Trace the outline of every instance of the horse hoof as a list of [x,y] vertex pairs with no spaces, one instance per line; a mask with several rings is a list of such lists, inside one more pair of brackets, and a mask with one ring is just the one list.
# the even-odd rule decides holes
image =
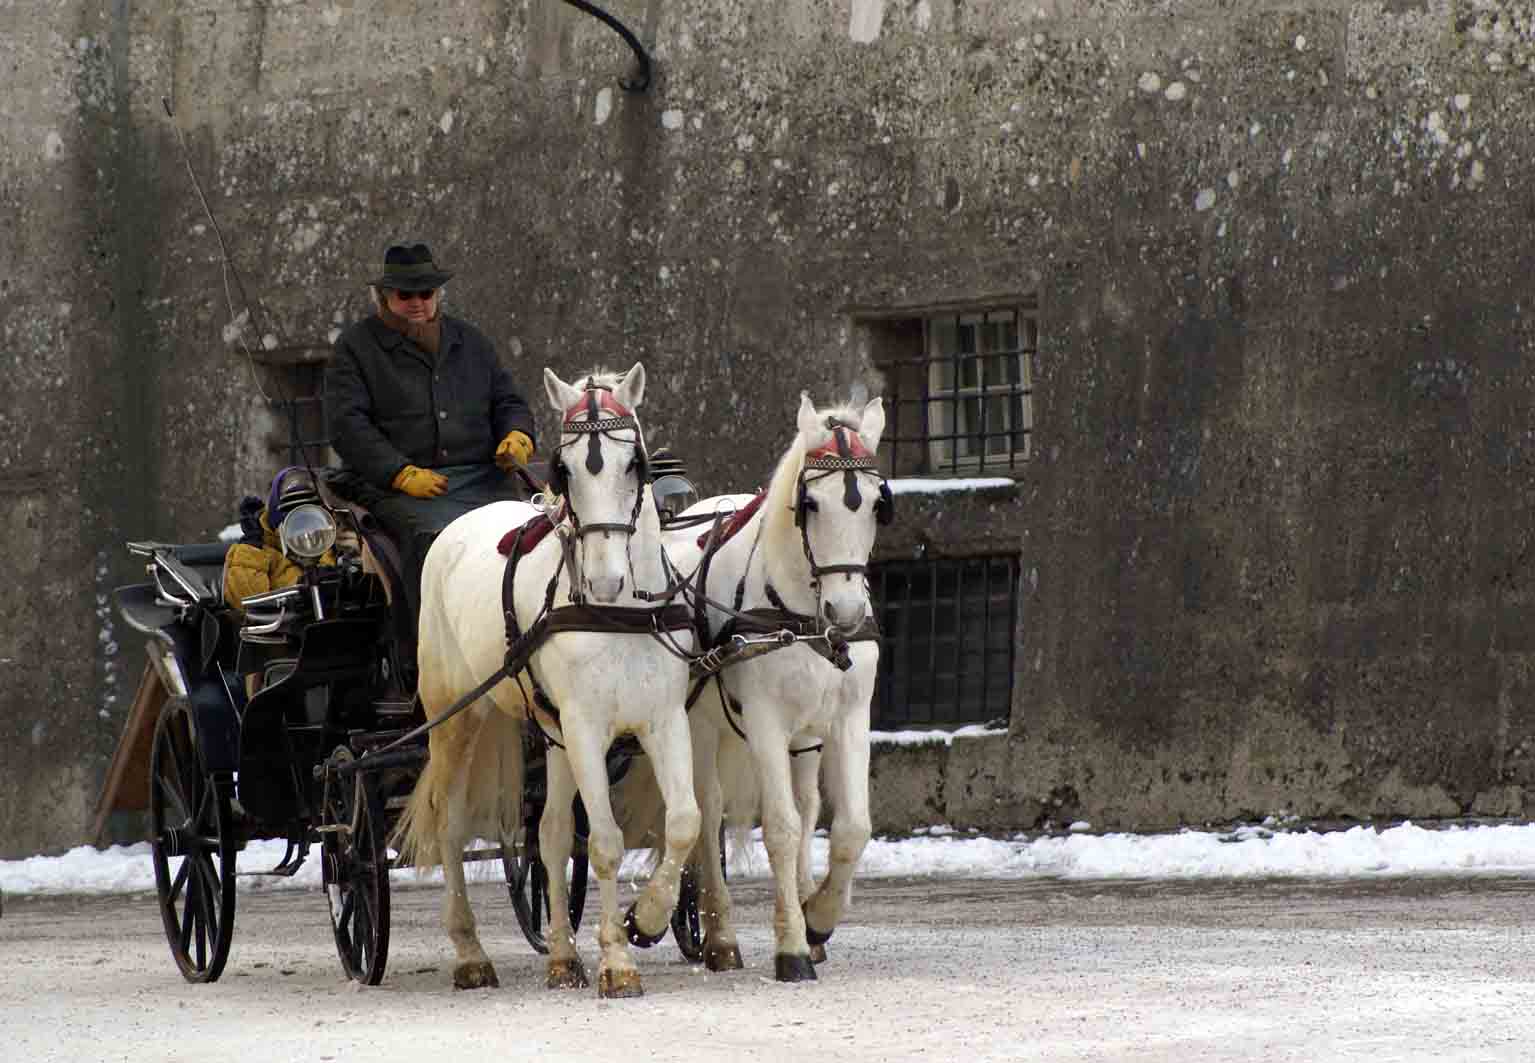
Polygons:
[[461,964],[455,968],[453,979],[454,988],[461,989],[499,988],[499,981],[492,963],[488,960]]
[[775,979],[782,982],[790,982],[813,981],[817,979],[813,964],[808,956],[792,954],[776,954],[775,959]]
[[706,968],[711,971],[718,972],[743,969],[743,965],[739,945],[707,945],[704,954],[704,960]]
[[548,978],[547,985],[549,989],[578,989],[588,987],[590,983],[581,960],[577,957],[571,960],[550,960],[548,966]]
[[643,991],[640,973],[637,969],[623,970],[615,970],[611,968],[603,968],[599,973],[598,986],[600,998],[607,999],[635,997],[643,996]]
[[633,946],[647,949],[653,946],[663,938],[669,928],[669,924],[663,924],[661,930],[653,935],[645,933],[638,925],[635,914],[635,906],[631,905],[626,912],[624,920],[624,925],[628,941]]
[[817,965],[827,962],[827,951],[824,944],[814,944],[810,946],[809,956],[812,964]]
[[812,946],[821,946],[828,943],[836,927],[823,933],[815,929],[811,924],[807,913],[803,907],[802,912],[805,917],[805,930],[807,943]]

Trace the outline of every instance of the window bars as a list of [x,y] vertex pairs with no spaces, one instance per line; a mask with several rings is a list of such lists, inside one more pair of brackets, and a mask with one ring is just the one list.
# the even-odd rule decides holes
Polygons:
[[875,562],[868,573],[883,636],[872,723],[875,730],[982,723],[1010,717],[1014,669],[1019,561],[1015,555]]
[[1009,308],[938,313],[904,321],[882,322],[876,333],[875,361],[885,373],[889,424],[887,434],[894,475],[969,476],[1011,471],[1032,457],[1033,371],[1038,342],[1038,319],[1030,309]]

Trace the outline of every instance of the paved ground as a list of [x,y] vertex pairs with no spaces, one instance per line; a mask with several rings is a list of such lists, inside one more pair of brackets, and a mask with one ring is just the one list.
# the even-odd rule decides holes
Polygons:
[[[437,931],[437,888],[397,885],[390,974],[383,986],[368,990],[343,982],[331,942],[323,897],[313,892],[242,894],[233,954],[223,980],[214,986],[185,985],[168,957],[151,897],[6,898],[0,933],[0,1053],[5,1060],[253,1060],[702,1060],[769,1059],[900,1060],[1371,1061],[1527,1061],[1535,1059],[1535,944],[1526,928],[1535,902],[1535,880],[1457,878],[1345,884],[1246,883],[1234,885],[1078,884],[963,881],[867,881],[859,883],[851,922],[839,930],[818,983],[788,986],[772,982],[766,883],[737,883],[747,970],[715,975],[687,966],[671,942],[640,955],[647,995],[641,1000],[600,1002],[593,991],[554,994],[542,987],[542,962],[523,942],[499,887],[476,885],[473,897],[503,988],[467,994],[450,989],[447,941]],[[583,934],[583,953],[594,967],[596,950]]]

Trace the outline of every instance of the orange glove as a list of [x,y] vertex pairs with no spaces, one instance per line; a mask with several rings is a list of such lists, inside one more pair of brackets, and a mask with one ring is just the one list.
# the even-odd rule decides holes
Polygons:
[[412,465],[406,465],[396,476],[391,485],[394,489],[418,499],[428,499],[440,496],[447,491],[447,481],[445,477],[430,469],[425,469]]
[[526,466],[533,453],[534,447],[532,439],[522,431],[511,431],[500,443],[495,454],[495,462],[504,472],[510,472],[516,466]]

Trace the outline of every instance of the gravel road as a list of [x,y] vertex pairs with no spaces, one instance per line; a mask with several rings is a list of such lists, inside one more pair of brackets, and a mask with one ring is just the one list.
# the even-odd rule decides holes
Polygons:
[[[1463,878],[1330,884],[1265,883],[1209,884],[874,880],[857,883],[851,921],[838,930],[816,984],[782,985],[772,981],[769,884],[760,880],[735,884],[746,970],[714,975],[686,964],[670,941],[638,957],[645,981],[644,999],[599,1002],[594,990],[555,993],[544,988],[542,962],[522,940],[502,891],[490,882],[472,887],[483,939],[501,974],[500,990],[458,993],[450,987],[450,948],[437,926],[438,887],[397,882],[389,974],[383,986],[363,989],[342,980],[321,895],[312,891],[242,891],[231,962],[215,986],[187,986],[174,971],[151,896],[7,898],[0,924],[0,1059],[21,1061],[236,1061],[687,1060],[941,1060],[1328,1061],[1527,1061],[1535,1058],[1535,946],[1526,927],[1535,880]],[[583,932],[582,951],[594,971],[595,947]]]

